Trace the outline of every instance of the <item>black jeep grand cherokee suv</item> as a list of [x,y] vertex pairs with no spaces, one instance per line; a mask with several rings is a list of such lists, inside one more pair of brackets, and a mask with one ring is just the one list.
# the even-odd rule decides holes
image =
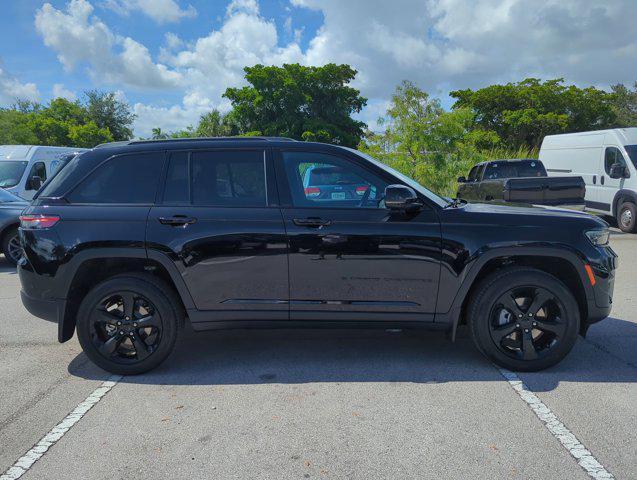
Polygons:
[[[71,339],[75,329],[85,353],[103,369],[122,374],[140,373],[159,365],[170,353],[186,318],[195,330],[228,328],[330,326],[397,328],[429,327],[447,329],[453,337],[458,323],[468,323],[476,346],[495,363],[516,370],[539,370],[557,363],[572,349],[577,336],[610,313],[616,256],[609,246],[607,224],[596,218],[577,212],[449,202],[388,167],[356,151],[336,146],[274,138],[230,138],[162,141],[135,141],[105,145],[75,157],[39,194],[22,216],[20,232],[24,255],[19,264],[23,303],[32,314],[58,323],[59,342]],[[329,197],[303,185],[304,173],[311,168],[330,169]],[[355,182],[357,196],[342,194]]]

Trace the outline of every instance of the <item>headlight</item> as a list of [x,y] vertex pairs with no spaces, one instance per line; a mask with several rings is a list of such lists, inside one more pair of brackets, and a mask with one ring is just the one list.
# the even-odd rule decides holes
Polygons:
[[585,232],[586,235],[593,245],[598,246],[603,246],[608,244],[610,232],[609,229],[600,229],[596,230],[593,230]]

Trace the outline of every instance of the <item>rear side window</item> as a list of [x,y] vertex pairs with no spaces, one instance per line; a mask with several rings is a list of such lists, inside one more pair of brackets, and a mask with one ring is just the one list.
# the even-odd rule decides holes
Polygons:
[[212,206],[229,206],[262,207],[267,205],[266,191],[265,160],[264,151],[239,150],[235,151],[204,151],[191,153],[191,193],[193,205]]
[[136,204],[150,204],[154,202],[160,175],[162,169],[163,153],[147,153],[145,154],[133,154],[114,157],[102,164],[77,186],[72,191],[66,198],[72,203]]

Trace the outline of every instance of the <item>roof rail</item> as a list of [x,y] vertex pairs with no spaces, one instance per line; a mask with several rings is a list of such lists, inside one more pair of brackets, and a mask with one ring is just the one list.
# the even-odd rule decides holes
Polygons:
[[[260,136],[251,136],[249,137],[235,136],[233,137],[203,137],[181,138],[160,139],[140,140],[134,140],[122,143],[131,145],[136,144],[154,143],[169,142],[173,142],[177,143],[181,142],[204,141],[272,141],[291,142],[295,142],[296,140],[286,137]],[[114,142],[112,143],[102,145],[109,145],[120,144],[120,142]]]

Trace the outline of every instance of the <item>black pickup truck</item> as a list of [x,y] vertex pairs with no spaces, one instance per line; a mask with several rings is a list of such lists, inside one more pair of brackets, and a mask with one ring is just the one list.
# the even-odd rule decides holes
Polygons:
[[496,160],[477,164],[471,170],[467,179],[460,176],[457,197],[469,201],[497,201],[502,202],[557,206],[566,206],[580,208],[584,208],[585,184],[582,178],[574,176],[554,177],[548,177],[545,168],[540,161],[532,159],[513,159],[509,160]]

